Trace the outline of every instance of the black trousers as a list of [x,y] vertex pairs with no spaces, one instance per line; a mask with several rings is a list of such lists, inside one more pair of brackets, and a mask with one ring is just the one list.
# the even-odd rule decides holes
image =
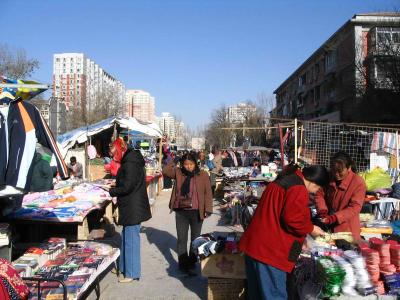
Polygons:
[[179,210],[175,212],[176,221],[177,237],[177,252],[178,256],[184,254],[188,252],[188,248],[187,244],[188,240],[188,232],[190,226],[190,232],[191,242],[201,234],[201,230],[203,222],[200,218],[198,210]]

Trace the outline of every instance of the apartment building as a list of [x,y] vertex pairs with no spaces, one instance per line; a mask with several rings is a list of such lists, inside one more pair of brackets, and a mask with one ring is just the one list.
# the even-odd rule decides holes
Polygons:
[[37,98],[33,98],[30,102],[34,105],[36,106],[44,120],[45,120],[47,124],[50,124],[50,101],[43,99]]
[[158,124],[162,132],[167,135],[171,139],[175,139],[176,135],[176,121],[174,116],[168,112],[162,112],[160,117],[158,119],[157,117]]
[[248,103],[237,103],[239,104],[229,106],[228,109],[228,118],[231,123],[243,123],[249,115],[257,111],[257,107],[253,105]]
[[141,90],[126,90],[126,111],[129,117],[133,117],[141,121],[146,122],[155,122],[155,99],[151,95],[151,94],[145,91]]
[[125,87],[121,82],[111,75],[83,53],[61,53],[59,54],[54,54],[53,61],[53,97],[61,99],[66,105],[67,109],[78,107],[86,107],[88,109],[96,107],[99,101],[112,100],[117,103],[125,104]]
[[[400,39],[400,13],[374,13],[372,14],[356,14],[340,28],[304,62],[274,91],[276,98],[276,107],[271,111],[271,116],[281,118],[297,118],[309,120],[323,120],[335,122],[377,122],[379,116],[368,115],[361,113],[365,94],[370,88],[378,89],[392,89],[393,85],[387,73],[387,65],[378,64],[378,57],[383,57],[382,45],[390,43],[391,47],[399,47]],[[394,114],[389,113],[383,118],[397,118]],[[394,57],[386,53],[387,57]]]

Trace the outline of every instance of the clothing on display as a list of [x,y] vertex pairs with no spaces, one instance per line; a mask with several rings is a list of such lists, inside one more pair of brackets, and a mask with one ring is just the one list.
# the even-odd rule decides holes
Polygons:
[[[67,169],[56,143],[48,126],[41,115],[38,109],[32,104],[25,101],[30,97],[44,91],[43,89],[27,89],[30,93],[20,88],[3,88],[0,95],[0,127],[0,196],[13,191],[9,190],[3,191],[9,186],[20,189],[19,193],[29,187],[32,175],[31,166],[37,142],[50,149],[56,158],[58,170],[62,178],[67,178],[68,174]],[[17,83],[3,78],[0,78],[5,83]],[[35,82],[22,82],[18,81],[18,83],[38,84]]]
[[108,192],[97,186],[87,183],[81,183],[80,185],[72,187],[66,187],[61,189],[45,192],[28,194],[24,196],[22,206],[19,210],[9,215],[10,218],[23,219],[32,219],[48,221],[71,222],[82,222],[84,218],[89,212],[102,206],[107,201],[112,200]]

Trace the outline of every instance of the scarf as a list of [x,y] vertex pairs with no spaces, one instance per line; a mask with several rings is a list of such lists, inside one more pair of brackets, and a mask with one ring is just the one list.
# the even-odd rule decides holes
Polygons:
[[181,196],[188,197],[190,194],[190,184],[191,180],[194,176],[195,175],[195,171],[191,172],[188,171],[184,168],[180,169],[182,170],[183,175],[185,175],[185,179],[182,185],[181,190]]

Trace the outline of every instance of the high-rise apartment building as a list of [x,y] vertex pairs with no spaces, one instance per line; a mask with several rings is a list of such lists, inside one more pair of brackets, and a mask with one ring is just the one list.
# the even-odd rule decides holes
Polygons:
[[257,108],[254,105],[246,103],[239,103],[235,105],[233,105],[228,107],[228,118],[231,123],[243,123],[250,114],[256,112]]
[[176,135],[176,127],[175,123],[176,123],[174,116],[173,116],[168,112],[164,112],[160,115],[162,116],[158,118],[158,124],[162,132],[172,139],[175,139]]
[[147,122],[155,122],[155,99],[148,92],[141,90],[126,90],[126,111],[129,117],[133,117],[140,121]]
[[122,105],[125,101],[125,88],[123,84],[112,76],[84,54],[82,53],[63,53],[59,54],[54,54],[53,63],[53,97],[60,99],[65,103],[68,109],[86,106],[87,109],[94,108],[99,101],[108,101],[112,100]]

